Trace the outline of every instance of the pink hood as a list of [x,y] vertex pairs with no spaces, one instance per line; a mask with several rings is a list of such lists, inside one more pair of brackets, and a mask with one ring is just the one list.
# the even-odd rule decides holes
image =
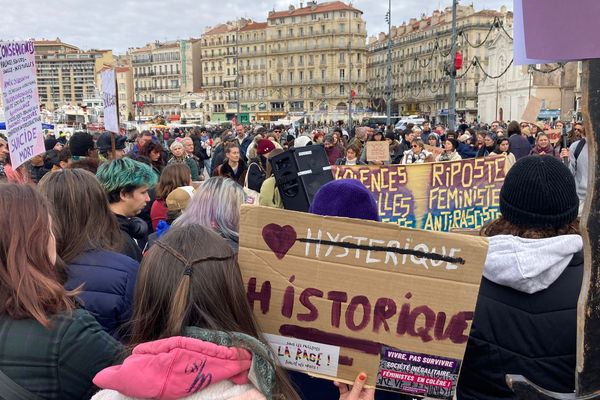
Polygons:
[[222,346],[192,338],[182,337],[169,338],[141,344],[135,347],[132,354],[126,358],[122,365],[107,368],[99,372],[93,380],[94,384],[103,389],[113,389],[129,397],[160,399],[168,400],[179,399],[200,391],[213,384],[226,380],[238,385],[249,383],[248,375],[252,361],[251,353],[244,349]]

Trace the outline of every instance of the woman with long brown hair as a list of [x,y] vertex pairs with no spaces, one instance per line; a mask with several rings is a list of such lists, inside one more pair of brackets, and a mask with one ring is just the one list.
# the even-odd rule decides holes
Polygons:
[[0,216],[3,226],[0,232],[0,355],[0,371],[13,382],[0,384],[0,397],[14,399],[14,392],[7,392],[11,386],[32,393],[42,399],[80,399],[89,398],[93,392],[92,377],[100,370],[112,364],[121,351],[121,347],[116,340],[110,337],[87,311],[75,309],[74,301],[77,291],[67,291],[59,281],[59,275],[55,264],[57,259],[56,240],[53,231],[53,221],[49,204],[41,194],[27,185],[0,184]]
[[166,199],[169,194],[178,187],[189,186],[192,184],[191,171],[187,165],[182,163],[175,163],[167,166],[161,175],[156,190],[156,197],[151,207],[150,214],[153,230],[156,231],[158,223],[162,220],[166,222],[168,210],[166,203]]
[[143,145],[139,152],[139,156],[146,157],[153,169],[156,174],[160,176],[164,169],[167,162],[165,152],[162,146],[158,143],[151,141]]
[[83,308],[91,312],[108,333],[118,338],[124,334],[122,327],[131,317],[134,287],[139,263],[127,256],[119,253],[123,248],[123,236],[115,216],[110,210],[106,194],[95,176],[89,172],[81,169],[67,169],[48,174],[40,181],[39,188],[52,205],[56,216],[55,225],[58,257],[67,265],[67,278],[65,286],[68,290],[84,285],[78,297]]
[[[207,228],[194,224],[181,227],[173,227],[148,251],[141,265],[136,289],[132,330],[133,353],[120,366],[110,367],[100,372],[94,379],[95,384],[104,389],[93,399],[158,398],[202,399],[299,399],[282,368],[275,362],[271,351],[262,338],[246,297],[246,292],[235,253],[219,235]],[[340,389],[342,399],[368,399],[372,392],[362,393],[364,397],[358,397],[358,389],[351,396],[345,389]],[[360,381],[364,381],[365,375],[361,375]],[[180,355],[175,359],[172,354]]]

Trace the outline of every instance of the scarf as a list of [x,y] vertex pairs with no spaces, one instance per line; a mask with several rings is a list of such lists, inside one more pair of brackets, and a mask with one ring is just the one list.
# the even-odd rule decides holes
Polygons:
[[546,155],[555,155],[555,149],[550,145],[549,145],[545,147],[541,147],[537,145],[536,145],[534,149],[535,154],[539,154],[543,152]]
[[426,159],[428,155],[423,149],[420,153],[416,154],[411,150],[409,150],[407,154],[406,161],[407,164],[420,163],[424,163]]
[[452,158],[450,157],[456,153],[456,151],[450,152],[450,153],[445,151],[440,155],[439,160],[440,161],[448,161]]
[[[275,386],[275,362],[272,358],[270,349],[263,343],[257,339],[244,333],[234,332],[230,333],[219,331],[204,329],[192,326],[184,328],[184,335],[190,337],[213,343],[218,345],[230,347],[234,346],[243,348],[252,353],[252,365],[251,369],[254,373],[251,379],[260,391],[268,400],[272,400],[273,387]],[[253,381],[256,377],[256,382]]]

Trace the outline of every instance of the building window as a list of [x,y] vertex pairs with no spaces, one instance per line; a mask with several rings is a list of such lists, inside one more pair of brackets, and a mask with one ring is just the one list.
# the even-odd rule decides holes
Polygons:
[[289,96],[292,97],[294,96],[294,90],[293,88],[289,88]]
[[324,80],[325,80],[326,76],[326,70],[321,70],[321,79]]
[[326,91],[326,90],[325,86],[321,86],[321,94],[324,95],[325,95]]
[[345,53],[340,53],[339,56],[339,63],[344,63],[345,61]]
[[345,79],[345,69],[340,69],[339,72],[339,78],[341,79]]
[[344,85],[340,85],[339,89],[339,93],[340,95],[344,95],[345,93],[345,87]]
[[303,71],[299,71],[299,79],[302,83],[303,80],[303,76],[304,77]]

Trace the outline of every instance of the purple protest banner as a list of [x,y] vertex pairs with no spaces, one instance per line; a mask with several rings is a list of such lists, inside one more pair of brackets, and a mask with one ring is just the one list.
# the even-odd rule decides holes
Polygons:
[[[600,16],[600,0],[578,0],[574,1],[554,0],[523,0],[522,4],[523,8],[524,33],[526,54],[527,58],[546,60],[578,60],[596,58],[600,58],[600,41],[592,39],[600,35],[600,26],[597,21]],[[577,15],[576,19],[565,17],[570,15]]]
[[24,42],[0,42],[0,85],[2,89],[11,162],[12,167],[16,169],[22,164],[33,157],[45,151],[41,119],[39,111],[39,98],[36,77],[35,54],[33,41]]
[[333,166],[332,171],[335,179],[357,179],[371,192],[378,206],[379,216],[383,222],[392,222],[404,227],[435,231],[450,231],[458,229],[477,229],[500,216],[499,205],[499,194],[508,168],[505,157],[500,156],[445,162],[403,165],[363,166]]

